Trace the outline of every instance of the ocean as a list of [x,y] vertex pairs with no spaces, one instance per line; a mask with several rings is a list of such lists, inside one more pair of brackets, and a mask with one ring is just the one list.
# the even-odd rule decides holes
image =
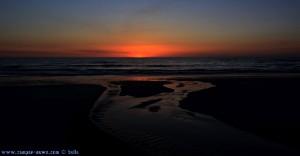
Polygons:
[[282,58],[267,57],[251,58],[241,58],[235,57],[233,58],[223,57],[217,58],[0,58],[0,76],[4,77],[9,76],[69,76],[92,75],[183,75],[206,74],[251,73],[300,73],[300,58],[294,58],[290,57]]

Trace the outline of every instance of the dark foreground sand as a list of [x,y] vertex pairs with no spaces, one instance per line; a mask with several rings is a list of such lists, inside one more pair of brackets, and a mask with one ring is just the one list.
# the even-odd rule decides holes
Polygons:
[[[1,125],[0,142],[0,146],[1,150],[50,150],[75,149],[79,150],[80,155],[103,155],[108,152],[110,156],[120,153],[134,155],[146,155],[148,154],[132,145],[117,139],[96,127],[90,120],[90,111],[95,102],[104,91],[104,87],[98,85],[74,84],[67,84],[53,85],[2,86],[0,88],[0,97],[1,101],[0,110],[0,121]],[[190,78],[181,78],[181,80],[198,80],[211,83],[216,85],[216,87],[191,93],[180,104],[181,108],[213,116],[219,120],[238,128],[263,137],[276,142],[287,145],[296,149],[300,149],[300,123],[299,102],[298,93],[300,85],[299,77],[295,77],[275,78],[271,77],[257,78],[252,77],[236,78]],[[162,86],[166,82],[137,82],[129,81],[127,82],[122,82],[122,95],[128,95],[138,97],[142,97],[154,95],[163,92],[170,92],[171,90]]]
[[[171,92],[165,88],[162,94],[154,95],[140,96],[141,92],[148,91],[147,89],[157,89],[153,83],[141,81],[122,81],[118,83],[108,83],[104,84],[108,88],[104,93],[95,106],[92,112],[94,120],[98,127],[119,138],[144,149],[154,155],[205,155],[209,156],[216,155],[234,155],[238,156],[243,155],[252,156],[263,155],[299,155],[299,147],[295,144],[281,140],[277,140],[276,137],[268,137],[258,132],[275,133],[281,137],[289,140],[286,134],[294,130],[295,125],[299,124],[297,119],[284,117],[281,115],[292,113],[297,117],[297,111],[291,110],[298,107],[293,103],[288,103],[297,101],[295,89],[286,91],[287,88],[294,89],[298,88],[296,83],[299,78],[287,77],[274,77],[244,76],[242,77],[216,77],[204,78],[198,77],[164,78],[158,80],[170,80],[168,84],[162,83],[166,87],[174,90]],[[243,125],[259,130],[254,132],[241,127]],[[177,107],[177,101],[181,101],[179,107],[191,110],[187,112]],[[268,129],[258,129],[260,126],[275,126]],[[278,134],[277,127],[286,130]],[[155,111],[150,111],[151,107],[160,107]],[[210,116],[215,117],[218,121],[202,114],[206,114]],[[205,81],[210,83],[198,83],[199,81]],[[187,99],[181,100],[187,95],[184,93],[188,93]],[[278,111],[273,115],[274,109]],[[219,92],[208,93],[217,90]],[[280,119],[284,118],[283,123]],[[213,83],[215,87],[211,88]],[[290,83],[283,83],[286,81]]]
[[300,77],[244,77],[242,78],[202,78],[200,81],[209,82],[217,86],[215,87],[189,94],[187,98],[182,101],[179,107],[212,116],[222,121],[240,129],[250,132],[279,143],[286,144],[300,149],[300,124],[299,101]]
[[[93,125],[89,119],[89,112],[94,103],[106,88],[96,85],[76,85],[53,85],[31,86],[0,86],[0,93],[1,102],[0,109],[0,121],[1,125],[0,142],[0,150],[7,150],[69,150],[79,150],[80,155],[102,154],[105,153],[115,154],[120,151],[124,151],[126,153],[133,153],[136,151],[104,132],[100,131],[97,127]],[[110,151],[108,147],[114,147],[119,150]]]

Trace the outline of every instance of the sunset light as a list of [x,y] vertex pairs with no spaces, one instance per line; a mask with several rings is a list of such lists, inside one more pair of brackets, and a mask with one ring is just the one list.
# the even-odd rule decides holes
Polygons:
[[141,58],[146,57],[156,57],[165,56],[169,54],[172,50],[170,47],[157,45],[130,45],[126,46],[122,46],[118,49],[121,51],[127,52],[129,54],[126,56],[131,57]]
[[298,15],[300,10],[298,1],[278,1],[262,2],[257,0],[249,2],[230,0],[226,2],[218,0],[214,1],[143,0],[123,1],[114,0],[110,1],[79,1],[75,3],[55,0],[44,2],[31,0],[17,3],[5,0],[0,5],[1,12],[0,17],[1,22],[0,29],[0,57],[138,57],[180,57],[225,56],[234,56],[295,55],[300,55],[300,38],[299,30],[300,24]]
[[43,0],[0,0],[0,122],[2,126],[0,136],[0,154],[5,155],[35,154],[76,155],[128,155],[147,155],[238,156],[300,156],[300,118],[299,107],[300,67],[300,0]]

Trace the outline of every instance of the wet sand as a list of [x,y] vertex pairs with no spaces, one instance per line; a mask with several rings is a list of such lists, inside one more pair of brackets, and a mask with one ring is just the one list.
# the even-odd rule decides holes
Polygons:
[[299,99],[300,77],[279,77],[275,78],[263,77],[244,77],[242,78],[205,78],[199,79],[200,81],[209,82],[217,86],[216,87],[205,90],[192,93],[180,103],[180,107],[185,109],[204,114],[213,116],[219,120],[238,128],[271,140],[280,143],[300,148],[300,128]]
[[[0,144],[2,148],[29,150],[27,148],[35,150],[70,148],[80,150],[81,155],[100,155],[104,153],[116,154],[120,152],[132,155],[239,155],[293,155],[298,155],[299,143],[298,124],[299,118],[297,108],[297,93],[294,89],[299,89],[299,78],[288,77],[277,79],[273,77],[263,78],[228,78],[220,77],[216,78],[190,77],[173,78],[169,77],[118,77],[110,78],[96,77],[80,78],[45,78],[39,79],[34,77],[34,86],[27,82],[22,81],[22,86],[0,86],[1,99],[5,102],[1,106],[1,124],[6,125],[2,129]],[[116,150],[109,150],[111,146]],[[15,81],[10,81],[12,85]],[[81,84],[87,82],[91,84]]]
[[[94,125],[90,119],[90,111],[96,101],[101,95],[105,89],[103,86],[99,85],[99,79],[94,77],[29,77],[17,79],[2,79],[0,86],[0,97],[1,101],[0,110],[1,133],[0,146],[1,150],[69,150],[78,150],[81,155],[101,155],[106,153],[113,154],[119,154],[120,150],[123,154],[140,155],[140,153],[147,155],[146,151],[141,151],[101,130]],[[112,147],[119,150],[111,150]]]
[[[218,87],[209,81],[205,83],[200,81],[190,80],[189,81],[172,79],[165,82],[164,87],[174,90],[173,92],[164,92],[145,96],[138,96],[143,90],[136,91],[137,95],[124,91],[122,85],[130,85],[134,88],[140,83],[146,82],[124,82],[112,83],[108,81],[102,84],[108,88],[99,99],[92,111],[92,119],[99,128],[114,136],[150,153],[154,155],[269,155],[295,155],[299,154],[297,150],[284,144],[278,143],[247,132],[220,120],[215,116],[211,114],[197,113],[198,110],[194,108],[202,99],[198,94],[191,99],[191,95],[208,91]],[[178,105],[183,105],[192,102],[194,107],[190,108],[181,109]],[[223,95],[223,92],[216,94],[212,94],[211,98],[216,98],[218,99],[219,94]],[[217,111],[222,112],[223,108],[214,107]],[[250,87],[256,87],[252,83]],[[209,98],[206,104],[210,104]],[[229,90],[234,89],[229,87]]]

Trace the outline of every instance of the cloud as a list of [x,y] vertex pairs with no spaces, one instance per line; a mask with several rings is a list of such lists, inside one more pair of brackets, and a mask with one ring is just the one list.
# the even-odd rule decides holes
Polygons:
[[126,56],[130,53],[121,51],[103,50],[100,49],[100,50],[83,49],[82,49],[81,50],[77,50],[75,51],[79,54],[90,56],[106,57],[119,57]]
[[15,49],[9,50],[1,49],[0,52],[0,57],[46,57],[119,57],[126,56],[129,54],[126,52],[113,51],[105,50],[91,50],[87,49],[79,50],[62,50],[64,49],[58,50],[60,49],[54,50],[23,50]]

